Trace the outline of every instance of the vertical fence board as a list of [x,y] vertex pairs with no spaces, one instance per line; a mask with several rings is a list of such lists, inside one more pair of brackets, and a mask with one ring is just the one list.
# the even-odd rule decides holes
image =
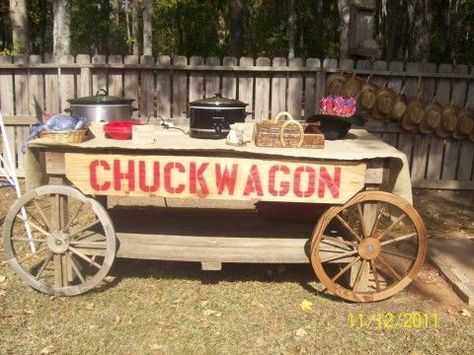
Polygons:
[[[77,77],[77,97],[86,97],[92,95],[91,84],[91,69],[86,67],[81,67],[79,75]],[[86,54],[82,54],[77,56],[76,63],[80,64],[84,64],[86,65],[90,64],[90,56]]]
[[[139,108],[142,117],[149,117],[154,115],[154,108],[153,103],[154,97],[155,83],[155,79],[153,70],[149,69],[142,69],[140,72],[140,91],[139,95],[140,99],[140,104]],[[154,60],[153,56],[145,56],[145,55],[140,58],[140,63],[146,65],[150,65],[154,64]]]
[[[107,90],[107,71],[104,69],[97,68],[99,69],[93,69],[92,74],[92,90],[93,94],[96,94],[99,90],[104,89],[102,90]],[[92,58],[92,64],[104,64],[106,63],[106,59],[104,55],[94,55]]]
[[[169,70],[159,70],[156,75],[157,104],[157,113],[165,118],[171,118],[171,78]],[[163,55],[157,57],[157,64],[164,65],[169,65],[171,62],[171,57]]]
[[[419,81],[418,78],[414,77],[407,77],[404,83],[405,91],[404,91],[408,99],[419,96],[421,97],[421,89],[419,85]],[[420,73],[419,67],[419,63],[415,62],[410,62],[406,64],[406,72],[409,73]]]
[[[190,102],[204,98],[204,76],[203,72],[199,71],[194,71],[189,74],[189,100]],[[199,56],[192,56],[190,59],[190,65],[203,65],[204,61],[203,57]]]
[[[256,73],[255,96],[255,119],[259,121],[271,118],[270,117],[270,73]],[[270,58],[264,57],[258,57],[256,60],[256,66],[270,66],[271,62]]]
[[[252,116],[247,116],[247,120],[255,119],[255,116],[253,103],[254,81],[252,72],[246,73],[242,71],[239,75],[238,92],[238,99],[243,102],[248,104],[247,109],[252,112]],[[240,60],[240,67],[251,67],[255,64],[253,58],[249,57],[242,57]]]
[[[222,93],[224,97],[236,99],[237,97],[237,77],[235,73],[231,71],[225,71],[222,76]],[[237,58],[233,57],[223,57],[223,66],[233,66],[237,65]]]
[[456,178],[456,174],[458,158],[459,153],[460,143],[452,139],[445,140],[445,151],[443,165],[442,175],[442,179],[447,180],[453,180]]
[[[45,72],[45,108],[47,113],[56,113],[60,112],[59,90],[58,79],[58,69],[47,69]],[[52,56],[45,56],[45,63],[56,63],[56,57]]]
[[380,72],[387,71],[388,67],[388,66],[387,62],[383,61],[375,61],[373,65],[373,75],[374,73],[373,80],[370,81],[374,84],[382,87],[385,83],[386,81],[385,77],[377,73]]
[[[320,73],[320,71],[315,72],[308,72],[305,74],[304,83],[305,87],[304,94],[305,94],[304,101],[304,116],[308,117],[315,114],[317,111],[317,109],[320,99],[317,95],[317,91],[316,84],[318,82],[317,77]],[[306,61],[306,67],[311,68],[320,68],[320,60],[316,58],[308,58]]]
[[[187,76],[186,72],[182,71],[174,71],[173,74],[173,110],[172,112],[175,122],[183,124],[186,123],[186,116],[183,112],[186,111],[187,102],[188,98],[187,93]],[[183,56],[177,56],[173,58],[173,64],[180,65],[187,65],[187,58]]]
[[[393,89],[397,92],[401,92],[401,91],[403,87],[403,81],[401,77],[390,77],[388,80],[388,86]],[[389,71],[396,72],[402,72],[404,66],[403,62],[390,62],[389,65]]]
[[[29,72],[28,82],[29,90],[29,114],[40,118],[44,110],[44,82],[43,71],[40,69],[31,68]],[[41,64],[41,57],[38,55],[31,55],[29,60],[31,64]]]
[[435,136],[431,136],[429,139],[429,153],[427,165],[427,179],[432,180],[439,180],[441,176],[441,172],[443,163],[443,156],[444,144],[442,140]]
[[[128,69],[124,71],[123,86],[124,96],[133,100],[132,104],[134,108],[138,108],[140,103],[138,99],[139,83],[139,74],[138,70],[134,69]],[[135,55],[128,55],[124,57],[124,64],[129,65],[134,65],[139,64],[139,57]],[[139,112],[133,112],[134,117]]]
[[[297,120],[301,119],[302,115],[303,86],[303,74],[296,72],[290,72],[289,76],[288,83],[287,104],[288,110],[293,116]],[[303,60],[300,58],[293,58],[289,60],[289,67],[303,67]]]
[[[438,80],[436,91],[436,101],[443,105],[446,105],[450,103],[451,81],[450,79],[444,79],[442,78]],[[440,64],[438,73],[452,73],[453,69],[452,65],[448,64]]]
[[435,89],[436,87],[435,78],[423,77],[423,74],[432,73],[436,73],[437,68],[436,64],[430,63],[420,63],[419,67],[422,76],[421,83],[422,98],[428,102],[435,98]]
[[412,157],[413,145],[414,135],[413,135],[409,133],[402,133],[399,135],[398,142],[398,149],[404,153],[406,155],[408,163],[409,163],[410,171],[412,171]]
[[[123,69],[110,69],[108,72],[108,89],[109,95],[116,96],[123,96]],[[122,64],[122,55],[110,55],[108,58],[108,64]]]
[[[67,100],[75,97],[75,76],[74,69],[69,69],[61,68],[60,72],[58,72],[58,80],[60,104],[60,111],[63,112],[69,105]],[[67,64],[74,63],[74,57],[70,55],[64,55],[59,57],[59,64]]]
[[[221,92],[220,85],[220,76],[219,72],[214,71],[207,73],[207,74],[205,78],[205,93],[206,97],[213,97],[216,93],[220,93]],[[215,56],[206,58],[206,65],[209,66],[219,66],[220,64],[220,58],[218,57],[213,57]]]
[[317,96],[321,98],[326,95],[326,81],[328,77],[330,74],[326,72],[326,70],[331,69],[337,69],[338,67],[338,63],[336,59],[328,58],[327,58],[323,60],[323,71],[322,71],[320,76],[317,77],[317,86],[316,84],[317,92]]
[[425,179],[425,175],[427,163],[427,158],[429,147],[429,137],[418,134],[415,139],[415,143],[413,149],[412,174],[412,178],[416,181]]
[[[286,101],[285,103],[286,95],[286,73],[282,72],[274,72],[272,77],[271,84],[271,114],[273,117],[280,112],[286,110]],[[273,59],[272,67],[286,67],[286,59],[284,58],[278,57]]]
[[[11,71],[7,70],[0,70],[0,101],[1,111],[2,115],[14,115],[15,108],[14,105],[14,93],[13,76]],[[15,126],[5,126],[5,133],[8,138],[10,151],[12,152],[12,158],[15,162],[17,153],[15,147]],[[7,56],[0,55],[0,64],[12,64],[12,58]],[[2,152],[2,156],[6,158],[3,152],[3,142],[1,146]]]
[[341,61],[340,59],[339,67],[343,72],[347,72],[352,73],[354,68],[354,61],[350,59],[342,59]]
[[[467,106],[473,109],[474,109],[474,80],[471,79],[469,83],[469,86],[467,96],[467,103],[466,101]],[[472,66],[470,71],[471,75],[474,75],[474,65]]]
[[[15,77],[14,81],[15,87],[15,115],[29,115],[29,96],[30,98],[29,88],[28,69],[21,69],[15,73]],[[22,151],[23,145],[27,138],[29,129],[28,126],[17,126],[13,129],[15,130],[16,160],[16,166],[17,174],[23,175],[23,163],[24,155]],[[14,64],[27,64],[28,57],[24,56],[19,56],[14,58]]]
[[[465,107],[465,103],[467,87],[467,81],[464,79],[454,79],[452,85],[452,100],[454,104],[460,107]],[[468,66],[464,65],[455,65],[453,72],[460,74],[468,74]]]
[[474,143],[466,140],[461,143],[459,163],[457,176],[457,180],[471,180],[471,173],[473,168],[474,160]]

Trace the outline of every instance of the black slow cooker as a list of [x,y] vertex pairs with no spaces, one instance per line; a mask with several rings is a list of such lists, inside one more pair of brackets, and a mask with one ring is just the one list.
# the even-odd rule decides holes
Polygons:
[[247,104],[235,99],[224,98],[219,92],[213,97],[194,101],[189,103],[188,112],[190,119],[190,136],[197,138],[206,138],[217,139],[226,137],[230,130],[229,125],[238,122],[244,122],[247,115],[246,108]]

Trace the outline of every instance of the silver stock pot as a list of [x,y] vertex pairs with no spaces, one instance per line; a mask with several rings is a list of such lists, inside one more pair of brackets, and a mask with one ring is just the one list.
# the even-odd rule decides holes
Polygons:
[[109,96],[105,90],[101,89],[93,96],[70,99],[66,100],[70,103],[70,108],[66,110],[74,117],[84,117],[89,122],[101,122],[130,121],[132,116],[132,111],[137,110],[131,106],[134,99],[115,96]]

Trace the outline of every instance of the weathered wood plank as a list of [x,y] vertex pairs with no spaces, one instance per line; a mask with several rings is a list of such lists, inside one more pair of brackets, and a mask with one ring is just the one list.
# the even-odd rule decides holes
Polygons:
[[[204,73],[200,72],[191,72],[189,75],[189,101],[192,102],[204,98]],[[190,59],[190,65],[202,65],[204,62],[204,58],[200,56],[192,56]]]
[[[255,119],[254,112],[254,82],[253,73],[239,73],[238,95],[238,99],[244,103],[248,104],[247,111],[251,111],[252,115],[247,116],[245,120],[250,120]],[[249,66],[253,66],[254,62],[253,58],[249,57],[241,57],[240,60],[240,66],[244,67]]]
[[[305,83],[305,87],[304,94],[305,95],[304,102],[304,116],[307,117],[312,115],[318,112],[320,97],[317,96],[318,89],[316,87],[316,83],[318,82],[317,77],[319,73],[314,73],[310,72],[305,74],[305,78],[304,79]],[[306,67],[320,67],[321,63],[319,59],[315,58],[308,58],[306,61]]]
[[410,62],[406,64],[406,72],[409,73],[418,75],[418,77],[413,77],[411,76],[406,78],[404,84],[405,89],[404,93],[405,93],[408,99],[415,97],[421,97],[422,94],[421,89],[421,79],[420,74],[419,63],[415,62]]
[[452,139],[447,139],[449,140],[445,140],[445,146],[443,162],[442,177],[443,180],[455,180],[456,176],[458,161],[459,156],[460,142]]
[[[274,117],[281,111],[286,111],[286,73],[275,73],[272,75],[271,86],[271,116]],[[278,57],[273,59],[272,66],[275,67],[286,67],[286,59],[284,58]]]
[[456,178],[459,180],[473,180],[473,177],[471,175],[474,168],[473,163],[474,165],[474,143],[467,140],[461,142],[459,162],[458,170]]
[[[140,93],[139,91],[140,102],[139,107],[140,113],[143,118],[147,118],[154,115],[154,110],[153,103],[155,88],[155,79],[154,74],[152,70],[141,70],[140,73]],[[140,63],[149,64],[155,63],[153,56],[142,56],[140,59]]]
[[[30,107],[29,102],[30,93],[29,92],[29,86],[28,69],[16,71],[14,82],[15,86],[15,113],[21,115],[29,114]],[[21,126],[16,126],[14,129],[14,136],[12,137],[14,142],[16,154],[16,170],[19,175],[23,175],[23,168],[24,154],[22,149],[29,133],[29,127]],[[28,57],[24,56],[18,56],[14,58],[14,62],[18,64],[24,64],[28,62]]]
[[[179,124],[184,124],[188,121],[184,112],[186,111],[188,98],[187,93],[187,73],[183,71],[174,71],[172,81],[173,79],[173,93],[172,97],[173,103],[173,108],[172,113],[174,121]],[[187,64],[187,58],[183,56],[177,56],[173,58],[173,64],[179,65],[183,65]]]
[[[171,76],[169,71],[161,71],[156,73],[156,79],[157,101],[156,105],[157,113],[164,118],[171,118]],[[166,55],[162,55],[157,57],[157,63],[163,65],[169,65],[171,61],[170,57]]]
[[[110,69],[108,72],[108,89],[109,95],[116,96],[123,96],[123,70],[119,69]],[[115,64],[121,64],[123,59],[121,55],[110,55],[108,58],[108,63]]]
[[[45,73],[45,108],[47,113],[59,113],[60,111],[59,83],[58,82],[58,69],[48,69]],[[57,63],[56,57],[47,55],[44,59],[45,62],[53,63]]]
[[[270,118],[270,73],[256,73],[255,94],[256,98],[255,101],[255,111],[254,116],[257,121],[261,121]],[[271,59],[266,57],[258,57],[256,60],[256,66],[271,66]]]
[[[452,102],[460,107],[464,107],[466,105],[466,101],[467,81],[462,79],[454,79],[452,83]],[[455,65],[453,71],[455,73],[464,73],[462,74],[468,73],[469,67],[466,65]]]
[[326,81],[329,73],[336,71],[338,71],[338,63],[336,59],[326,58],[323,62],[323,71],[320,76],[317,77],[317,97],[321,98],[327,94],[326,91]]
[[[206,73],[205,80],[205,97],[213,97],[217,93],[221,93],[220,85],[220,81],[221,81],[219,72],[215,71]],[[213,56],[206,58],[206,65],[210,67],[220,66],[220,58]]]
[[422,76],[421,83],[422,98],[428,102],[434,99],[435,93],[436,84],[433,78],[426,77],[426,73],[435,73],[437,69],[436,64],[432,63],[420,63],[419,68]]
[[[448,105],[451,101],[450,97],[451,89],[451,80],[449,79],[439,79],[437,83],[436,94],[436,101],[443,105]],[[444,73],[452,73],[454,67],[450,64],[440,64],[439,68],[439,72]]]
[[94,55],[92,58],[92,65],[99,65],[92,70],[92,93],[95,94],[100,90],[107,90],[107,69],[101,66],[106,63],[106,57],[103,55]]
[[[236,99],[237,97],[237,74],[234,72],[225,71],[222,76],[222,93],[224,97]],[[227,67],[236,66],[238,61],[236,57],[223,57],[223,65]]]
[[[139,106],[138,94],[139,90],[139,70],[125,70],[124,73],[123,84],[124,96],[133,100],[132,104],[134,108],[138,108]],[[128,55],[124,57],[124,64],[139,64],[139,57],[134,55]],[[135,116],[139,113],[134,111],[131,115]]]
[[[91,69],[87,67],[82,67],[80,71],[76,78],[77,82],[77,97],[86,97],[92,95]],[[77,56],[76,61],[78,64],[82,64],[86,65],[90,63],[90,55],[81,54]]]
[[[65,112],[64,110],[70,106],[67,100],[76,97],[75,88],[75,74],[73,69],[64,68],[58,71],[58,86],[60,102],[60,112]],[[74,57],[70,55],[63,55],[58,58],[59,63],[69,63],[74,62]]]
[[411,173],[412,180],[415,181],[424,180],[425,178],[427,163],[428,152],[429,146],[429,137],[421,135],[416,135],[413,150],[412,172]]
[[[403,81],[401,77],[388,77],[387,79],[388,83],[388,87],[392,88],[397,93],[401,92],[401,91],[403,87]],[[395,61],[396,62],[390,62],[389,65],[389,70],[392,71],[403,71],[404,66],[403,62],[399,62]]]
[[[28,99],[29,107],[29,114],[40,118],[44,110],[44,82],[43,71],[40,69],[30,69],[28,77],[29,95]],[[37,55],[32,55],[28,58],[30,63],[41,63],[41,56]]]
[[373,79],[370,80],[373,84],[381,86],[381,87],[385,84],[386,80],[384,72],[386,72],[388,68],[388,63],[384,61],[375,61],[373,65]]
[[441,172],[443,164],[443,156],[444,144],[442,140],[435,136],[431,136],[429,143],[429,152],[427,170],[427,180],[438,180],[441,176]]
[[[288,83],[287,104],[288,110],[293,116],[297,120],[301,119],[302,115],[303,86],[303,75],[300,73],[289,73]],[[300,58],[293,58],[289,60],[289,67],[303,66],[303,60]]]

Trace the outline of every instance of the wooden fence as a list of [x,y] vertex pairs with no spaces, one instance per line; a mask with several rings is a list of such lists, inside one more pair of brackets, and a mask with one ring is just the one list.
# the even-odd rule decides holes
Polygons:
[[[378,84],[384,83],[398,91],[403,88],[407,97],[420,95],[427,100],[434,99],[443,105],[451,102],[461,107],[468,105],[474,108],[474,66],[425,63],[411,63],[358,60],[360,61],[326,59],[322,61],[318,59],[257,58],[207,57],[160,56],[156,58],[149,56],[92,56],[85,55],[42,58],[34,55],[29,57],[0,57],[0,106],[6,122],[19,173],[23,174],[21,149],[34,117],[40,117],[42,112],[58,113],[68,107],[67,99],[91,95],[100,89],[106,89],[110,95],[126,96],[135,99],[139,117],[160,116],[173,119],[178,124],[187,124],[185,113],[187,102],[221,93],[226,97],[236,98],[248,104],[248,111],[252,111],[251,119],[261,120],[284,110],[290,111],[297,119],[316,113],[318,100],[323,96],[327,75],[334,72],[352,72],[362,77],[372,76],[371,81]],[[462,189],[474,189],[474,143],[467,140],[440,139],[434,136],[403,132],[397,123],[384,124],[374,120],[369,122],[368,129],[408,155],[414,186],[422,187]]]

